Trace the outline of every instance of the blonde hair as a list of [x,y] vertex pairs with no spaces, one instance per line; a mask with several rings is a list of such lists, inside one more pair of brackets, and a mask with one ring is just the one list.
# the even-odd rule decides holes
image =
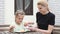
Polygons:
[[25,12],[22,10],[17,10],[15,13],[15,15],[22,14],[20,15],[25,15]]
[[36,4],[39,5],[41,5],[47,7],[48,12],[49,11],[48,4],[46,1],[40,1]]

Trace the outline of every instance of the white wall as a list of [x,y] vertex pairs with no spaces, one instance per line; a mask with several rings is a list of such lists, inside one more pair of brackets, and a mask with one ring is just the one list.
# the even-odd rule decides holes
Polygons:
[[[15,22],[14,21],[14,0],[5,0],[5,23],[8,24]],[[56,16],[56,25],[60,25],[60,20],[59,22],[60,18],[60,6],[59,2],[60,0],[49,0],[48,4],[49,2],[49,6],[51,10],[52,12],[53,10],[53,12]],[[35,15],[32,15],[28,16],[26,14],[23,21],[25,22],[29,22],[30,21],[35,22],[36,21],[36,17],[35,19],[36,15],[35,17],[37,10],[38,10],[37,7],[37,2],[41,0],[33,0],[33,14]]]
[[8,24],[15,22],[14,21],[14,0],[5,0],[5,23]]
[[[14,23],[14,19],[15,21],[14,16],[14,0],[5,0],[5,23],[7,24]],[[36,21],[36,17],[35,19],[36,15],[35,17],[37,11],[37,7],[36,2],[37,4],[38,0],[34,0],[33,3],[34,4],[33,7],[33,15],[32,15],[27,16],[26,14],[23,21],[26,22],[31,22],[29,21],[34,22]]]
[[4,0],[0,0],[0,24],[4,24],[4,19],[5,21],[4,14]]
[[[5,0],[5,23],[8,24],[14,23],[14,19],[15,21],[14,16],[14,0]],[[41,0],[33,0],[33,15],[32,15],[27,16],[26,14],[23,21],[26,22],[36,22],[36,13],[38,9],[37,8],[37,2]]]
[[49,7],[51,12],[55,14],[55,25],[60,25],[60,0],[50,0],[48,1]]

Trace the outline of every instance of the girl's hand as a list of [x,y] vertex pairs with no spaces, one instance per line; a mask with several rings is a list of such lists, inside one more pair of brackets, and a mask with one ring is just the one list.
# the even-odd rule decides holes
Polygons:
[[32,24],[33,26],[34,22],[27,22],[23,25],[26,26],[28,26]]
[[24,26],[28,26],[28,23],[24,23]]
[[9,30],[9,32],[12,32],[15,27],[13,26],[11,26]]
[[35,24],[32,22],[28,22],[23,25],[25,26],[29,26],[31,24]]

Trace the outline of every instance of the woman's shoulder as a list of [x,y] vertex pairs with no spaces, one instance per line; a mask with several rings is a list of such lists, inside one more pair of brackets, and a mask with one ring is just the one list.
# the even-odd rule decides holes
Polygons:
[[50,12],[49,13],[50,18],[51,17],[55,17],[55,14],[54,14]]
[[37,12],[36,15],[40,14],[40,12]]
[[35,13],[37,14],[41,13],[39,12]]

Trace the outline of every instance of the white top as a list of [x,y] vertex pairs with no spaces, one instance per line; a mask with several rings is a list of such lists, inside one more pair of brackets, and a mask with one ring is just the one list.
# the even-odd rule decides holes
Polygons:
[[30,30],[26,28],[25,29],[24,22],[20,22],[22,23],[19,25],[18,25],[15,23],[11,24],[10,28],[12,26],[14,26],[14,28],[13,32],[25,32]]

